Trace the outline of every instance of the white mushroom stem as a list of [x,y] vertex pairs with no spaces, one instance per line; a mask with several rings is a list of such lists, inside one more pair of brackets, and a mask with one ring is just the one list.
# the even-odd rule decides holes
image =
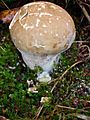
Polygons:
[[27,65],[28,66],[32,69],[36,68],[34,67],[36,66],[40,66],[43,70],[44,71],[40,74],[41,73],[37,73],[38,76],[37,79],[38,80],[41,82],[47,82],[51,80],[51,78],[49,74],[49,72],[53,70],[53,67],[54,63],[57,64],[60,57],[60,53],[55,55],[50,55],[44,56],[36,55],[24,52],[20,50],[19,50],[21,53],[24,61]]
[[43,68],[43,70],[48,72],[51,71],[54,64],[55,63],[57,63],[58,62],[60,53],[55,55],[50,55],[44,56],[36,55],[21,51],[22,50],[18,50],[21,52],[24,62],[32,69],[36,68],[35,67],[35,66],[39,66]]
[[40,82],[49,82],[51,79],[50,75],[49,74],[49,73],[44,71],[43,73],[42,71],[42,73],[38,75],[37,80]]

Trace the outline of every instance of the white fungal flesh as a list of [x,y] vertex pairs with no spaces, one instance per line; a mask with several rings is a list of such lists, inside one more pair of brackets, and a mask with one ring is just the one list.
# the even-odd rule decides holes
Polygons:
[[39,14],[39,17],[42,17],[44,15],[51,16],[52,18],[52,14],[45,12],[43,12]]
[[59,10],[59,12],[62,12],[62,10]]
[[41,19],[37,19],[36,26],[37,28],[39,26],[40,20]]
[[39,11],[43,8],[38,8],[38,12]]
[[52,79],[51,78],[48,72],[42,72],[42,73],[38,75],[37,80],[41,82],[48,82]]
[[58,36],[58,34],[55,35]]
[[63,36],[63,39],[65,39],[65,36]]
[[41,7],[45,9],[45,5],[41,5],[43,6]]
[[39,13],[30,13],[27,15],[32,16],[34,15],[37,16],[39,15]]
[[44,45],[40,45],[36,43],[37,44],[32,45],[35,47],[40,48],[40,47],[44,48],[45,46]]
[[28,66],[32,69],[34,69],[35,66],[39,66],[43,68],[44,72],[43,71],[40,75],[39,73],[37,79],[38,80],[41,82],[47,82],[51,80],[51,78],[49,74],[49,73],[53,68],[53,64],[58,62],[60,54],[54,55],[49,55],[45,57],[44,55],[44,57],[36,55],[26,53],[20,50],[19,50],[21,53],[24,61],[27,65]]
[[42,27],[47,27],[47,25],[43,24]]
[[52,21],[49,21],[49,23],[52,23]]
[[69,25],[67,21],[66,25],[68,26]]
[[26,30],[31,29],[35,28],[33,27],[35,26],[26,26],[25,28]]
[[[68,35],[68,38],[66,38],[67,39],[67,45],[68,46],[67,49],[65,49],[65,52],[68,48],[70,48],[71,44],[73,43],[74,40],[76,35],[76,32],[73,33],[73,35],[71,35],[71,33]],[[63,36],[63,37],[66,37],[66,36]],[[71,37],[72,36],[72,37]]]
[[[24,52],[20,50],[19,51],[21,52],[23,59],[28,66],[32,69],[34,69],[35,66],[38,66],[42,67],[44,71],[48,72],[52,70],[53,68],[53,64],[58,62],[59,58],[58,56],[60,56],[60,54],[52,55],[43,56],[37,55],[32,54]],[[43,62],[42,63],[42,61],[43,61]]]
[[52,5],[50,7],[54,9],[56,9],[56,7]]
[[41,36],[44,34],[40,33],[40,37]]

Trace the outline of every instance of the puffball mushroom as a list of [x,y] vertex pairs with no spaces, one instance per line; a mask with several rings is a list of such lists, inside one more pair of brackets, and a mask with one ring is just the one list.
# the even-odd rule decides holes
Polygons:
[[39,66],[43,68],[43,73],[38,75],[37,79],[40,81],[47,81],[51,80],[51,76],[50,78],[49,73],[53,68],[53,64],[58,62],[59,55],[70,47],[73,42],[75,38],[76,31],[75,30],[75,26],[73,20],[69,14],[62,8],[61,7],[50,2],[38,1],[40,2],[33,2],[25,5],[21,7],[14,17],[9,27],[12,40],[19,51],[21,52],[23,60],[24,60],[27,65],[28,66],[32,69],[34,69],[35,66]]

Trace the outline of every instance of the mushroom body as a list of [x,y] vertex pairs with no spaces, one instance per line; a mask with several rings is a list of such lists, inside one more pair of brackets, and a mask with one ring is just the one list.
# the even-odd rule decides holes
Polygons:
[[[32,69],[34,69],[35,66],[39,66],[43,68],[45,74],[43,74],[47,76],[48,72],[52,70],[54,62],[58,63],[58,59],[60,54],[61,53],[69,48],[73,42],[74,41],[76,32],[75,31],[75,26],[73,21],[70,15],[62,8],[61,7],[49,2],[39,1],[41,2],[34,2],[27,4],[20,8],[20,9],[16,14],[13,19],[9,27],[10,31],[11,37],[15,45],[20,52],[21,52],[23,59],[28,66]],[[38,77],[39,78],[41,78],[42,75]],[[51,78],[47,80],[47,81],[52,79]]]

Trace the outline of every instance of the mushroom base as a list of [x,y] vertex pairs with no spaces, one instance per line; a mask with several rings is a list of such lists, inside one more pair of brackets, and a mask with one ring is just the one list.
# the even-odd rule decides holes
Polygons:
[[[53,70],[53,67],[54,63],[57,64],[60,57],[60,54],[52,55],[37,55],[30,53],[32,54],[25,52],[24,52],[20,50],[19,51],[21,52],[23,59],[26,64],[30,69],[34,69],[35,66],[40,66],[43,70],[43,71],[40,75],[38,72],[38,78],[37,76],[38,81],[40,77],[40,81],[43,81],[43,83],[45,79],[46,82],[51,80],[51,78],[49,74],[49,72]],[[42,78],[44,79],[41,79]]]

